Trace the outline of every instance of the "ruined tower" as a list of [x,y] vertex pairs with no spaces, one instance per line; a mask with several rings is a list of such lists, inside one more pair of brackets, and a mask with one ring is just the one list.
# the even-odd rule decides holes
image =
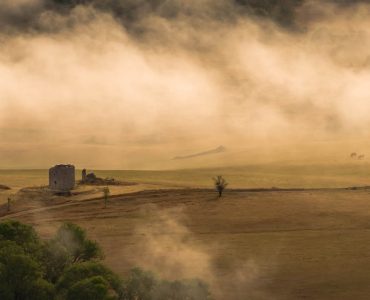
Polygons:
[[57,165],[49,169],[49,188],[54,191],[61,192],[68,192],[74,188],[75,184],[75,167],[72,165]]

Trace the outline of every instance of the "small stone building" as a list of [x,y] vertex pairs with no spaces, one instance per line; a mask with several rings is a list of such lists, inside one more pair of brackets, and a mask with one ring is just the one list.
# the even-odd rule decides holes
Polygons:
[[49,188],[54,191],[63,192],[68,192],[74,188],[75,184],[75,167],[72,165],[57,165],[49,169]]

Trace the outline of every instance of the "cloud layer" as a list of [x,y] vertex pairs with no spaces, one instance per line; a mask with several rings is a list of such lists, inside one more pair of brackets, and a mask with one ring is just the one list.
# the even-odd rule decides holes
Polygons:
[[69,2],[63,1],[20,0],[4,2],[0,10],[0,23],[3,29],[0,35],[0,167],[44,167],[61,161],[94,168],[144,168],[171,167],[169,160],[174,156],[201,151],[222,144],[231,149],[273,149],[274,145],[293,147],[320,141],[339,141],[344,145],[365,140],[369,132],[370,119],[368,115],[370,91],[367,87],[369,80],[370,7],[365,3],[347,5],[329,2],[299,1],[289,6],[275,6],[275,11],[263,11],[249,1],[141,1]]

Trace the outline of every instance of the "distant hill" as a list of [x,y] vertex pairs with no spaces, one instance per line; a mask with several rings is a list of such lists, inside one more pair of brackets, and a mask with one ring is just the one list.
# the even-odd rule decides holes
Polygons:
[[226,152],[226,148],[222,145],[214,149],[198,153],[188,155],[184,156],[177,156],[173,158],[175,160],[188,159],[196,157],[209,155]]
[[11,188],[5,185],[0,184],[0,190],[8,190]]

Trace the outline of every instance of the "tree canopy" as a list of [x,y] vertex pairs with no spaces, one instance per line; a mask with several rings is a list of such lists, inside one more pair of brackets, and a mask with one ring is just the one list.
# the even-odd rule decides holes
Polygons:
[[13,220],[0,223],[0,300],[7,300],[101,300],[207,300],[211,298],[207,285],[199,280],[169,281],[160,280],[152,273],[134,267],[126,278],[121,278],[111,270],[100,262],[103,257],[103,253],[98,243],[88,238],[85,230],[73,223],[63,223],[53,238],[49,240],[40,239],[33,227]]

